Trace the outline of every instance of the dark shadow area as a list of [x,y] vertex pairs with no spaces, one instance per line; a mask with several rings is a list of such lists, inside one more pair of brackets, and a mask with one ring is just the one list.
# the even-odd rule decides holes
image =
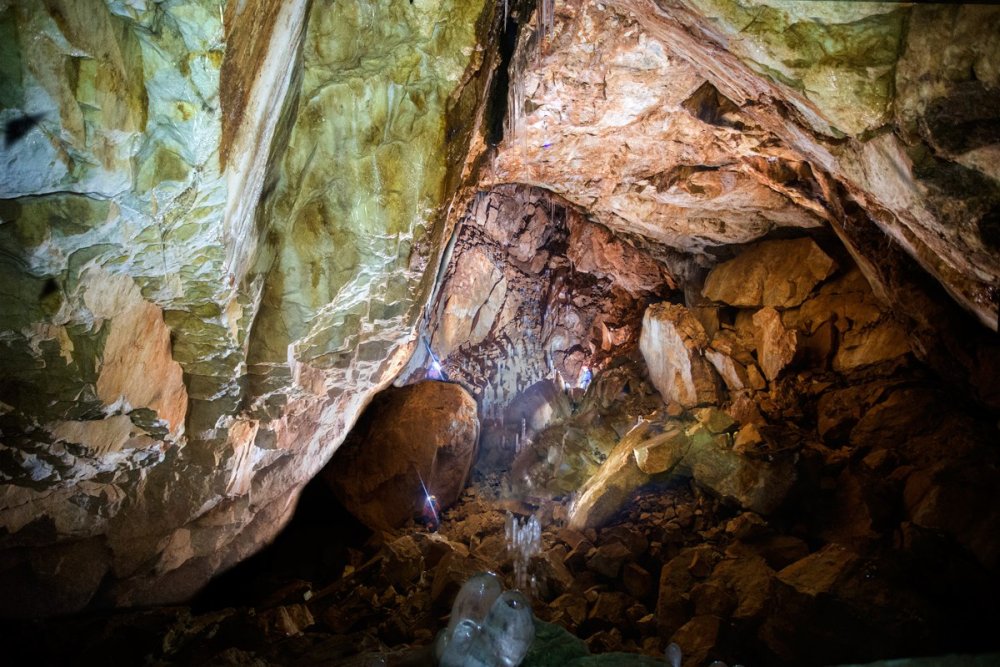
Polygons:
[[317,476],[303,489],[294,517],[269,547],[212,580],[191,603],[194,613],[231,606],[258,605],[267,598],[299,582],[325,582],[339,577],[350,560],[349,549],[360,547],[371,536],[371,531],[351,515],[337,499],[324,481]]

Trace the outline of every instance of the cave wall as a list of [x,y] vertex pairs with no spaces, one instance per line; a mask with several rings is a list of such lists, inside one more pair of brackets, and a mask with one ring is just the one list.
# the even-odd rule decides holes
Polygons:
[[[187,599],[216,572],[256,551],[278,531],[293,511],[299,490],[333,453],[371,392],[394,377],[409,353],[407,336],[433,275],[447,201],[461,175],[464,154],[489,77],[489,53],[481,47],[493,16],[478,2],[400,4],[285,1],[53,2],[2,5],[5,143],[2,149],[2,288],[0,574],[4,615],[46,615],[97,605],[147,604]],[[28,132],[12,139],[10,122],[25,118]]]

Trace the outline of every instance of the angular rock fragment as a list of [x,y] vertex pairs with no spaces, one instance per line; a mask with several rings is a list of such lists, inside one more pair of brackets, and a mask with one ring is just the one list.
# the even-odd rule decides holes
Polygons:
[[818,551],[784,568],[777,573],[777,578],[783,583],[806,595],[813,596],[830,592],[841,581],[850,575],[851,570],[861,559],[855,552],[836,544],[828,544]]
[[714,349],[709,349],[705,351],[705,357],[713,366],[730,390],[741,390],[748,386],[749,382],[746,369],[740,364],[736,362],[729,356]]
[[735,258],[716,266],[706,278],[703,294],[710,299],[741,307],[766,307],[787,308],[799,305],[807,298],[817,284],[829,277],[835,268],[834,261],[809,238],[791,240],[764,241],[748,248]]
[[708,344],[708,337],[701,323],[684,307],[676,304],[661,303],[650,306],[645,312],[640,339],[640,348],[649,370],[651,381],[666,402],[676,402],[687,408],[719,401],[718,382],[714,370],[704,357],[703,352]]
[[793,330],[786,330],[782,324],[780,315],[774,308],[766,307],[756,313],[753,317],[753,322],[756,328],[756,343],[758,360],[763,371],[768,380],[775,380],[783,369],[794,359],[797,346],[797,332]]

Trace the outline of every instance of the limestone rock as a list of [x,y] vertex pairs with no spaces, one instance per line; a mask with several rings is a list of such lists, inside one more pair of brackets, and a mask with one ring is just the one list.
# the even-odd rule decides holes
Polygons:
[[656,474],[668,471],[675,467],[686,453],[689,445],[687,437],[680,423],[670,424],[660,433],[643,440],[635,446],[633,451],[636,464],[641,471],[648,474]]
[[987,568],[995,568],[1000,561],[1000,549],[997,545],[995,537],[1000,526],[1000,513],[995,506],[984,507],[979,499],[1000,481],[1000,477],[995,468],[970,464],[940,464],[928,469],[915,472],[906,481],[903,497],[907,515],[914,524],[950,534]]
[[735,422],[729,415],[715,407],[698,408],[692,412],[695,419],[713,434],[720,434],[728,432],[735,426]]
[[762,557],[749,557],[724,560],[717,565],[711,574],[711,581],[715,582],[733,593],[737,603],[732,615],[734,619],[750,620],[758,619],[767,612],[770,599],[773,594],[773,581],[775,574]]
[[852,569],[859,563],[860,557],[845,547],[835,544],[828,544],[818,551],[786,567],[777,573],[777,578],[785,584],[806,595],[813,596],[831,592],[838,584],[851,574]]
[[697,427],[688,433],[692,444],[680,466],[688,470],[693,478],[722,496],[734,499],[743,507],[761,514],[768,514],[776,509],[784,500],[796,477],[794,458],[783,456],[772,462],[758,460],[737,453],[731,448],[727,435],[712,435],[708,430]]
[[[7,128],[24,115],[43,114],[22,137],[1,147],[0,277],[6,286],[0,309],[5,414],[3,454],[23,469],[5,481],[0,516],[3,557],[29,564],[34,546],[58,544],[95,558],[94,570],[104,570],[101,605],[143,605],[184,600],[216,574],[265,546],[289,519],[301,489],[327,462],[372,394],[393,379],[410,353],[411,335],[440,250],[444,213],[460,173],[486,77],[465,69],[479,60],[477,22],[484,3],[451,3],[406,10],[378,3],[320,8],[302,0],[160,3],[85,1],[5,5],[0,12],[3,72],[0,117]],[[52,605],[38,614],[72,612],[98,590],[90,576],[57,581],[68,590],[38,598]],[[48,528],[24,532],[32,520]],[[90,538],[107,548],[93,551]]]
[[443,509],[456,500],[464,487],[474,458],[479,430],[475,401],[459,385],[431,381],[384,391],[371,404],[339,455],[322,473],[346,508],[372,528],[390,528],[420,514],[425,503],[424,488],[436,497]]
[[833,364],[834,369],[842,371],[891,359],[904,355],[910,351],[910,345],[905,331],[900,324],[885,317],[872,327],[865,329],[852,329],[844,334],[837,349]]
[[640,349],[647,364],[652,382],[666,402],[676,402],[686,407],[718,401],[718,389],[716,376],[711,366],[702,355],[708,343],[707,335],[700,323],[684,306],[662,303],[650,306],[644,315],[640,343]]
[[671,637],[671,641],[679,645],[682,649],[686,664],[704,664],[712,653],[718,643],[721,627],[721,621],[717,616],[704,615],[696,616],[679,628]]
[[798,306],[807,298],[817,284],[829,277],[835,268],[833,260],[820,249],[811,239],[803,238],[789,241],[766,241],[750,247],[733,259],[716,266],[706,278],[703,294],[710,299],[741,307],[765,306],[783,308]]
[[650,477],[638,467],[633,451],[639,437],[624,437],[615,447],[595,475],[588,479],[570,510],[569,526],[577,530],[602,525],[618,510],[634,490],[646,482]]
[[867,281],[859,270],[853,268],[844,275],[823,285],[816,295],[806,300],[798,309],[782,312],[782,321],[786,327],[799,329],[805,334],[803,345],[810,348],[813,355],[825,360],[834,348],[832,337],[836,330],[839,339],[833,360],[834,369],[843,371],[892,359],[910,351],[906,333],[900,323],[892,319],[874,295]]
[[688,569],[691,558],[690,554],[680,554],[663,565],[660,572],[656,610],[657,623],[660,633],[664,635],[672,635],[690,618],[685,599],[686,594],[691,588],[695,582]]
[[754,423],[748,423],[741,427],[734,437],[733,444],[734,451],[742,453],[751,451],[764,442],[763,438],[758,429]]
[[705,357],[713,366],[730,390],[740,390],[745,388],[749,385],[749,381],[746,370],[743,366],[736,362],[729,356],[714,349],[709,349],[705,351]]
[[[586,481],[570,513],[570,525],[576,528],[602,525],[622,506],[632,491],[648,481],[651,475],[669,471],[690,477],[719,495],[733,500],[745,508],[763,514],[773,512],[784,500],[796,478],[796,455],[792,450],[761,457],[755,452],[740,453],[731,447],[729,434],[716,434],[700,423],[690,424],[681,434],[673,425],[647,441],[648,428],[638,427],[621,440],[594,476]],[[729,426],[730,420],[720,420]]]
[[781,317],[774,308],[766,307],[756,313],[752,318],[757,331],[756,337],[758,357],[761,368],[769,381],[776,379],[784,367],[794,359],[797,347],[797,332],[793,330],[786,330],[781,323]]
[[630,550],[624,545],[619,542],[613,542],[597,547],[594,553],[588,558],[587,563],[588,568],[610,579],[614,579],[618,577],[619,572],[624,562],[631,554]]
[[480,343],[492,329],[501,312],[507,290],[507,282],[503,274],[482,250],[474,249],[469,252],[463,253],[458,260],[452,280],[454,285],[453,291],[444,304],[440,334],[436,339],[436,351],[442,358],[448,356],[459,344],[466,343],[474,345]]
[[315,621],[308,607],[303,604],[294,604],[279,607],[265,611],[258,618],[258,623],[265,636],[272,640],[277,640],[302,634],[303,631],[313,625]]
[[576,216],[571,216],[569,223],[570,234],[567,256],[573,263],[576,270],[611,279],[614,285],[634,295],[658,292],[668,281],[664,267],[647,254],[638,251],[632,246],[617,238],[607,228],[582,221]]
[[644,600],[649,597],[653,590],[653,582],[651,574],[638,564],[630,562],[625,564],[622,573],[622,578],[623,584],[630,595],[639,600]]

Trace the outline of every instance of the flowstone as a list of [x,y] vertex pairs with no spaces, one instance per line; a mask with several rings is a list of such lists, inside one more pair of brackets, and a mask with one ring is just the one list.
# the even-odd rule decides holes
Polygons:
[[534,621],[529,601],[518,591],[502,591],[502,586],[496,575],[488,572],[473,575],[462,587],[454,602],[448,627],[438,637],[435,651],[440,667],[516,667],[521,664],[535,637]]

